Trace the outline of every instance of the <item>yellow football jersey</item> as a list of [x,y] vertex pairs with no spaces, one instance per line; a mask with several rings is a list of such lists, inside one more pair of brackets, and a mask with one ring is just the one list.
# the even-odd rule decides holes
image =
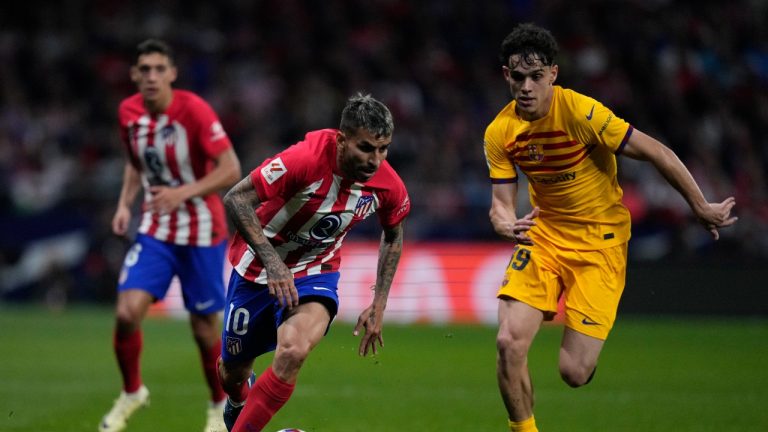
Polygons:
[[491,181],[495,183],[517,182],[517,167],[528,178],[531,204],[541,209],[537,224],[530,232],[533,241],[538,236],[544,236],[555,245],[568,249],[591,250],[614,246],[629,240],[631,223],[629,212],[622,202],[622,191],[617,180],[616,153],[620,151],[633,131],[632,126],[596,100],[560,86],[555,86],[550,110],[546,116],[534,121],[526,121],[516,114],[514,100],[504,108],[486,129],[484,145]]

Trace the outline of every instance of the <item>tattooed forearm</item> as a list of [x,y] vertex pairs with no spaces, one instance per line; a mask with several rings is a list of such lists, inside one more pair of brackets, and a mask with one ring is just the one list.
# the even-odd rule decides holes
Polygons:
[[375,289],[375,298],[382,302],[385,307],[391,284],[393,279],[401,256],[403,244],[403,226],[404,222],[402,222],[394,227],[384,231],[380,244],[377,271],[377,279]]
[[246,177],[231,189],[224,197],[224,203],[227,214],[229,218],[233,223],[235,227],[253,251],[261,260],[266,268],[273,264],[282,262],[279,256],[264,234],[262,227],[255,214],[255,210],[260,203],[248,177]]

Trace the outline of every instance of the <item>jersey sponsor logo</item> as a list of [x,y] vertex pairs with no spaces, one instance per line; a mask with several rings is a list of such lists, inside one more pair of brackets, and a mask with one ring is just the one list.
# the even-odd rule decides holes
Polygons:
[[303,237],[299,235],[292,231],[287,231],[285,235],[290,241],[301,244],[305,246],[313,248],[317,248],[324,247],[324,245],[321,241],[309,239]]
[[575,180],[576,176],[576,172],[571,172],[569,173],[565,173],[554,176],[543,176],[531,177],[535,182],[541,184],[555,184],[563,182],[571,181]]
[[226,351],[232,355],[238,355],[242,350],[242,343],[240,338],[228,336],[226,339]]
[[374,199],[373,195],[366,195],[359,198],[356,204],[354,211],[354,216],[364,218],[373,212],[371,210],[374,203]]
[[541,162],[544,158],[543,149],[532,143],[527,145],[529,160],[536,162]]
[[287,169],[284,164],[280,157],[278,157],[266,165],[261,169],[261,173],[264,178],[268,184],[272,184],[287,172]]
[[324,240],[334,235],[340,227],[342,222],[340,217],[335,214],[329,214],[320,219],[311,229],[309,233],[312,239],[317,240]]
[[215,141],[226,137],[226,133],[222,125],[219,121],[215,121],[215,122],[211,124],[210,128],[211,136],[210,140]]
[[147,175],[147,179],[150,185],[155,186],[167,184],[163,179],[163,163],[161,160],[158,150],[154,147],[147,147],[143,153],[145,165],[148,171]]
[[410,201],[409,196],[406,196],[398,210],[396,211],[395,216],[399,216],[401,214],[406,211],[406,210],[409,206]]
[[589,120],[591,120],[593,116],[595,105],[593,104],[591,109],[589,113],[589,114],[586,115],[586,119]]
[[609,114],[607,118],[601,127],[601,128],[598,132],[598,136],[601,136],[602,134],[606,129],[613,118],[613,113]]

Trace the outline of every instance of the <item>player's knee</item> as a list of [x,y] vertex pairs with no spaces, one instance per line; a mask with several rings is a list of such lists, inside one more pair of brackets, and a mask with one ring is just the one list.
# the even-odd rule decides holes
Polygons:
[[583,366],[566,363],[560,363],[560,374],[563,381],[571,387],[576,388],[585,385],[590,382],[594,374],[596,367],[592,366]]
[[310,351],[309,345],[303,344],[283,344],[277,347],[275,354],[273,370],[278,377],[286,381],[290,381],[297,376],[299,370],[308,356]]
[[500,332],[497,336],[496,342],[499,359],[506,362],[512,362],[523,361],[527,356],[528,349],[530,345],[528,341],[518,337],[516,337],[512,334],[507,332]]
[[141,319],[141,313],[129,307],[118,307],[116,311],[116,324],[118,332],[125,333],[130,333],[138,329]]

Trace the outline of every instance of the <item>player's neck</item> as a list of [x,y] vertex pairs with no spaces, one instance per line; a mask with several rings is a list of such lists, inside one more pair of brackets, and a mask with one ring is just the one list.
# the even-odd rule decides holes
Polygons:
[[173,99],[173,91],[168,91],[167,93],[162,95],[156,99],[144,99],[144,106],[149,113],[154,114],[159,114],[165,112],[171,104]]

